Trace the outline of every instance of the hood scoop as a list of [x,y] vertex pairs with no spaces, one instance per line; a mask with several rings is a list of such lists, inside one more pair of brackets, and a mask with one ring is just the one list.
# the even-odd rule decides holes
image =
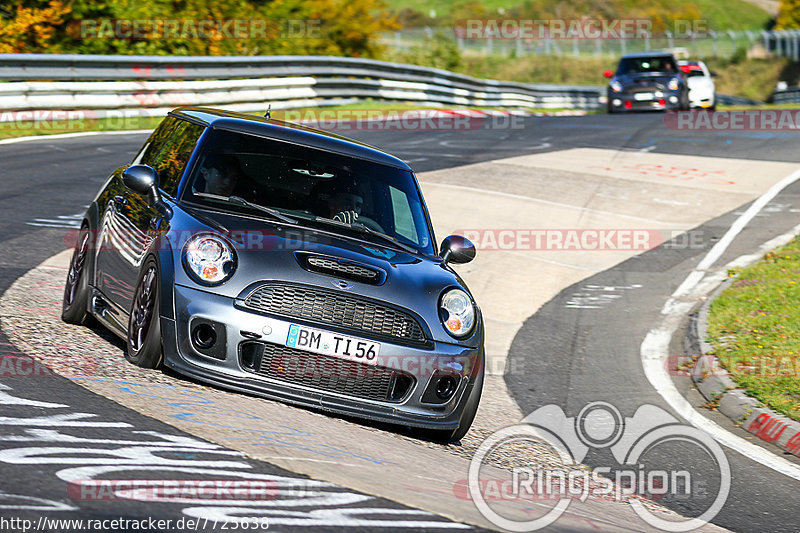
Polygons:
[[308,271],[343,279],[375,285],[379,285],[383,284],[386,278],[386,272],[375,267],[331,256],[302,253],[296,253],[295,255],[300,265]]

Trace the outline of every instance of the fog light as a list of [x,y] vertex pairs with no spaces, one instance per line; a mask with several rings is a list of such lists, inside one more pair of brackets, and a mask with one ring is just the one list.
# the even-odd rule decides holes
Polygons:
[[192,332],[192,341],[197,347],[206,350],[212,347],[217,342],[217,336],[214,329],[210,324],[202,323],[195,327]]
[[435,390],[437,397],[443,400],[447,400],[451,398],[455,392],[457,387],[457,383],[454,377],[450,376],[445,376],[438,379]]
[[613,106],[617,107],[621,105],[622,103],[623,102],[619,99],[614,99],[612,102]]
[[678,98],[675,96],[671,96],[670,95],[669,100],[672,103],[676,103],[678,102]]

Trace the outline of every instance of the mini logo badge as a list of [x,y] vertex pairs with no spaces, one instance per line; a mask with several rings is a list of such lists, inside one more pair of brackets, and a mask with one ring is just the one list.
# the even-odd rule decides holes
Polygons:
[[333,286],[339,289],[343,290],[347,290],[352,289],[354,285],[353,284],[341,279],[340,280],[336,280],[332,281]]

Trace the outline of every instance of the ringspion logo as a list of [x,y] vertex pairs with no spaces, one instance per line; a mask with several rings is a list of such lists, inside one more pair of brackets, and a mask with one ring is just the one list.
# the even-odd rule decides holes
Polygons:
[[[718,514],[728,497],[731,479],[729,462],[719,444],[703,431],[683,424],[660,407],[647,404],[639,406],[631,417],[624,417],[614,405],[601,401],[587,403],[575,417],[567,416],[560,406],[552,404],[541,407],[523,419],[522,423],[499,430],[482,442],[471,460],[468,479],[468,495],[483,516],[500,528],[518,532],[539,530],[552,524],[562,516],[574,500],[603,499],[627,500],[636,514],[650,526],[669,532],[689,531],[706,524]],[[520,446],[543,446],[551,449],[562,462],[559,466],[547,461],[515,466],[505,470],[506,478],[497,479],[498,470],[488,460],[494,453],[504,458],[512,455],[502,450],[518,450]],[[700,510],[697,515],[681,520],[667,520],[655,514],[632,495],[655,500],[691,500]],[[525,504],[525,513],[512,514],[507,502]],[[591,452],[593,469],[582,464]],[[665,457],[678,457],[671,463],[666,462]],[[465,491],[455,486],[456,495]]]

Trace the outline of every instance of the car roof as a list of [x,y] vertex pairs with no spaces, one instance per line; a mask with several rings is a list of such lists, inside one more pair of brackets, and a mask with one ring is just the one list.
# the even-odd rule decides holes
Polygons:
[[638,52],[624,55],[621,59],[625,59],[632,58],[630,59],[643,58],[668,57],[674,57],[671,52]]
[[204,125],[212,128],[254,135],[310,147],[379,163],[411,171],[410,167],[400,159],[367,144],[334,134],[294,123],[247,114],[203,107],[183,107],[171,111],[170,115]]

